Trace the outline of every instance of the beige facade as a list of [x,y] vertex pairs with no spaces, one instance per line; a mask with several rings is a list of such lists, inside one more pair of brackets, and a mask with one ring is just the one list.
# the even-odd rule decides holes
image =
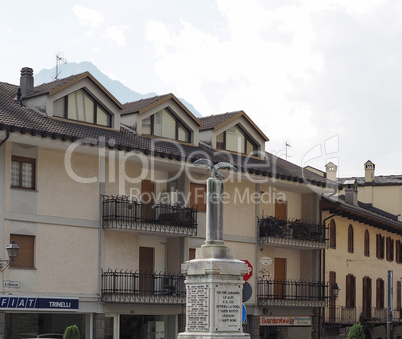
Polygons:
[[[248,281],[252,289],[252,296],[246,301],[247,319],[243,326],[252,338],[300,334],[304,337],[318,337],[320,332],[319,316],[325,305],[328,287],[322,276],[322,258],[325,247],[325,230],[320,221],[320,192],[326,189],[326,180],[315,174],[303,173],[302,169],[264,152],[267,138],[243,111],[232,114],[233,119],[219,121],[217,129],[202,129],[213,125],[213,118],[197,119],[172,95],[148,99],[124,107],[90,75],[84,73],[65,82],[58,88],[58,81],[23,98],[24,107],[15,103],[12,94],[16,88],[1,83],[10,94],[9,115],[24,117],[16,123],[18,130],[5,117],[0,127],[6,131],[2,135],[0,178],[0,252],[6,257],[6,246],[13,240],[20,243],[20,253],[15,262],[2,273],[0,304],[6,328],[0,335],[19,337],[26,332],[61,332],[67,323],[76,322],[84,338],[156,338],[153,328],[162,328],[159,338],[173,338],[184,329],[185,292],[184,277],[181,273],[181,263],[194,257],[194,250],[205,242],[206,215],[204,199],[194,200],[210,174],[205,169],[191,164],[196,158],[209,157],[213,162],[228,161],[238,168],[238,172],[223,170],[225,178],[224,215],[224,243],[234,250],[235,258],[248,261],[253,267],[253,275]],[[97,126],[96,120],[87,121],[92,114],[78,107],[76,118],[72,119],[68,107],[76,105],[68,95],[82,89],[86,92],[86,100],[110,114],[109,126]],[[244,150],[251,146],[258,154],[243,154],[216,148],[216,136],[235,127],[241,135],[239,140],[245,140]],[[1,305],[10,302],[10,293],[18,298],[50,302],[51,308],[19,309]],[[165,108],[172,125],[161,127],[175,129],[177,140],[162,138],[158,117],[147,119]],[[53,101],[65,98],[66,117],[61,117],[63,111],[53,109]],[[191,133],[187,141],[180,140],[180,133]],[[286,319],[286,326],[277,326],[277,319]],[[151,136],[142,132],[142,125],[149,129]],[[31,125],[21,127],[28,120]],[[21,323],[32,324],[22,328]]]

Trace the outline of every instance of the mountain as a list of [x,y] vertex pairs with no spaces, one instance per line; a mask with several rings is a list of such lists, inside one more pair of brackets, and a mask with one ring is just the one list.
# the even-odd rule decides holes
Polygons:
[[[106,89],[122,103],[130,102],[159,95],[154,92],[143,94],[132,90],[117,80],[113,80],[103,73],[94,65],[91,62],[85,61],[80,63],[71,63],[59,65],[59,73],[58,77],[59,79],[87,71],[91,73]],[[43,69],[33,76],[37,85],[53,81],[55,79],[56,71],[56,67],[49,69]],[[193,105],[186,101],[185,99],[179,98],[180,101],[197,117],[202,117],[202,115],[195,109]]]

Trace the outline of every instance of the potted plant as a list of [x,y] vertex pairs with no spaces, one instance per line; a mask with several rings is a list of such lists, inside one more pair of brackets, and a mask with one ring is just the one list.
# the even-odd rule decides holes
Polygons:
[[347,337],[349,339],[365,339],[365,336],[362,324],[360,323],[356,323],[349,329]]
[[72,325],[67,327],[64,333],[63,339],[81,339],[80,333],[77,325]]

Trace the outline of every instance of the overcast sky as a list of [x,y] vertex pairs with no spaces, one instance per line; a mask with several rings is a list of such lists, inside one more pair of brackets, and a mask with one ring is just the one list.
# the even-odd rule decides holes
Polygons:
[[244,110],[269,138],[266,150],[285,158],[285,141],[291,146],[287,149],[288,160],[302,166],[309,165],[322,169],[329,160],[338,164],[338,176],[364,176],[363,164],[368,160],[375,162],[377,175],[402,174],[402,144],[400,140],[402,127],[402,1],[398,0],[261,0],[176,0],[140,1],[136,0],[18,1],[0,1],[0,81],[18,84],[20,69],[25,66],[33,67],[34,72],[55,67],[55,55],[60,51],[68,62],[90,61],[104,73],[138,92],[172,93],[190,102],[203,116],[239,110]]

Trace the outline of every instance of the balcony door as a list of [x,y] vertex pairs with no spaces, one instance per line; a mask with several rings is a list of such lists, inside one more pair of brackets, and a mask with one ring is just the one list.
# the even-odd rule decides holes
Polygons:
[[332,288],[336,282],[336,272],[332,271],[330,271],[329,274],[329,297],[330,295],[329,302],[329,322],[335,322],[335,315],[336,301]]
[[142,214],[142,220],[145,221],[151,221],[151,222],[155,220],[154,198],[155,196],[155,183],[149,180],[142,180],[141,185],[141,193],[142,210],[141,208]]
[[363,312],[368,319],[371,319],[371,303],[372,297],[371,282],[371,278],[367,277],[364,277],[363,280]]
[[153,290],[153,286],[154,282],[153,283],[154,263],[154,248],[148,247],[139,247],[139,271],[140,275],[139,280],[139,288],[140,294],[144,294],[147,295],[152,294]]
[[274,286],[274,294],[275,298],[282,299],[285,295],[285,283],[284,285],[286,278],[286,258],[275,258],[274,261],[274,277],[275,281]]
[[284,220],[287,218],[287,201],[283,200],[276,200],[275,203],[275,218],[279,219]]

